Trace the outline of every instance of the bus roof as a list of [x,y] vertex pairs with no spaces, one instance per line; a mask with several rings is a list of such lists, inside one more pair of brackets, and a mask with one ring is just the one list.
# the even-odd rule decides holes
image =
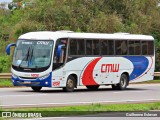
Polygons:
[[41,40],[57,40],[59,38],[72,38],[83,39],[81,38],[86,39],[107,39],[122,40],[120,39],[127,40],[153,40],[155,39],[151,36],[147,35],[134,34],[124,33],[105,34],[106,33],[81,33],[69,31],[54,31],[56,32],[48,31],[40,31],[36,32],[31,32],[24,34],[19,37],[19,39],[26,39],[30,40],[28,39]]

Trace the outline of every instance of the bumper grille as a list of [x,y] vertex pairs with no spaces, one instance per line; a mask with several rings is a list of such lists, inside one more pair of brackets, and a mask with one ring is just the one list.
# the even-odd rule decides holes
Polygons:
[[18,77],[21,79],[34,80],[38,79],[36,78],[34,78],[24,77]]

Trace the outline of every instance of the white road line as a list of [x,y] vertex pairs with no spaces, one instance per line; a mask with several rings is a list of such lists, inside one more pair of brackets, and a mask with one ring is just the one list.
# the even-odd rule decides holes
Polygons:
[[[142,93],[147,91],[116,91],[118,92],[112,92],[115,93]],[[150,90],[146,90],[148,91]]]
[[36,96],[36,97],[40,95],[42,96],[45,95],[49,95],[47,94],[34,94],[32,95],[1,95],[0,98],[3,97],[23,97],[32,96]]
[[18,106],[16,107],[21,106],[37,106],[52,105],[56,105],[54,106],[63,105],[63,106],[67,105],[65,106],[70,105],[85,104],[90,104],[105,103],[122,103],[137,102],[145,102],[156,101],[160,101],[160,99],[144,99],[142,100],[126,100],[112,101],[100,101],[86,102],[74,102],[60,103],[45,103],[31,104],[16,104],[4,105],[0,105],[0,107],[11,107]]

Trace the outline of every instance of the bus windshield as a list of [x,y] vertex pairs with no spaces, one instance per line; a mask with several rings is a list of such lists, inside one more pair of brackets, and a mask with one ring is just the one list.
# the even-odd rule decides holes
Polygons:
[[46,67],[50,65],[52,55],[53,41],[47,40],[18,40],[16,46],[13,57],[13,62],[11,63],[15,66],[16,66],[20,68],[41,68]]

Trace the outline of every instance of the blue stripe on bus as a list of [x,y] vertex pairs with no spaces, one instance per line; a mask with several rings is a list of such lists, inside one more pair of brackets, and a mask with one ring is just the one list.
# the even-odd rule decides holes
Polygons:
[[133,65],[133,70],[131,74],[130,75],[130,80],[133,80],[141,75],[145,72],[148,67],[149,63],[149,61],[146,57],[142,56],[125,56],[123,57],[131,61]]

